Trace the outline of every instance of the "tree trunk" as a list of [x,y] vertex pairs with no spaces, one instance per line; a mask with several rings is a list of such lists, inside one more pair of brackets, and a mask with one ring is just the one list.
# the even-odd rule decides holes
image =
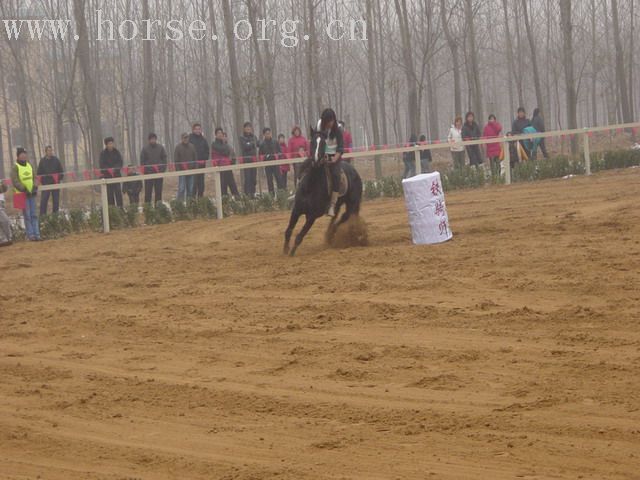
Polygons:
[[409,134],[418,134],[420,130],[420,117],[418,97],[418,90],[413,55],[413,46],[411,42],[411,34],[409,30],[409,18],[406,0],[394,0],[396,10],[399,20],[403,59],[404,68],[407,87],[408,115],[408,126]]
[[[227,44],[229,60],[229,67],[231,84],[234,124],[234,130],[236,133],[237,147],[239,152],[240,143],[239,139],[243,123],[243,112],[242,103],[241,86],[236,53],[235,41],[228,41]],[[233,38],[234,19],[232,7],[230,0],[222,0],[225,34],[228,39]]]
[[625,58],[621,36],[619,19],[618,0],[611,0],[611,7],[613,26],[614,43],[616,63],[616,75],[621,108],[623,120],[623,122],[628,123],[632,121],[632,114],[630,106],[630,100],[625,71]]
[[[561,22],[563,37],[563,55],[565,71],[566,97],[567,119],[569,129],[577,129],[577,98],[574,67],[573,36],[573,29],[571,13],[571,0],[563,0],[560,4]],[[577,153],[577,140],[573,136],[572,143],[572,153]]]
[[531,54],[534,84],[536,95],[537,107],[542,108],[544,104],[537,58],[537,50],[533,33],[531,26],[531,20],[529,15],[528,2],[530,0],[522,0],[523,16],[526,31]]
[[[375,45],[373,32],[368,32],[367,39],[367,53],[368,73],[369,109],[372,125],[373,143],[378,146],[381,143],[379,127],[378,108],[378,93],[375,75],[376,70],[375,61]],[[382,166],[379,157],[375,157],[375,174],[377,179],[382,178]],[[371,1],[365,0],[366,6],[366,19],[373,19],[373,6]]]
[[460,73],[460,66],[458,48],[458,43],[451,31],[449,25],[449,20],[445,3],[445,0],[440,0],[440,10],[443,29],[444,34],[451,53],[453,66],[454,86],[454,103],[455,115],[463,115],[462,104],[461,84]]
[[[143,134],[145,137],[150,133],[155,131],[155,108],[156,94],[154,86],[154,78],[152,50],[152,41],[143,41],[143,78]],[[150,19],[149,0],[142,0],[142,13],[143,19]]]
[[597,48],[596,4],[596,0],[591,0],[591,75],[591,93],[592,125],[597,127],[598,123],[597,89],[597,74],[598,72],[596,64],[597,60],[596,56]]
[[100,113],[96,94],[94,89],[95,85],[93,75],[93,70],[90,53],[88,31],[85,15],[85,0],[74,0],[74,15],[79,39],[76,47],[82,73],[83,83],[83,94],[86,106],[89,123],[90,145],[91,151],[90,164],[92,168],[97,166],[100,153],[102,149],[102,133]]

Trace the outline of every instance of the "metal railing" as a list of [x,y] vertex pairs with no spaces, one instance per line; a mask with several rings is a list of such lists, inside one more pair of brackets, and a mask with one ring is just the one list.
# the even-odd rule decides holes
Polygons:
[[[214,175],[215,195],[215,202],[218,219],[223,219],[223,206],[221,182],[221,173],[228,171],[236,172],[247,169],[296,164],[305,162],[305,158],[294,158],[241,164],[218,167],[208,167],[185,171],[175,171],[105,179],[79,181],[43,186],[38,187],[40,191],[73,189],[99,186],[101,190],[101,203],[104,233],[109,233],[110,229],[107,186],[111,184],[118,184],[156,179],[164,179],[199,174],[206,174],[210,173]],[[554,131],[532,134],[523,134],[457,142],[457,146],[485,145],[499,143],[503,145],[504,157],[505,181],[507,185],[511,184],[511,167],[509,143],[517,141],[541,139],[559,137],[572,137],[582,135],[583,139],[583,150],[586,174],[591,175],[591,159],[590,138],[594,133],[612,131],[636,130],[640,129],[640,122],[634,123],[579,129]],[[421,173],[420,153],[425,150],[451,149],[451,144],[446,141],[434,142],[394,148],[384,148],[374,147],[361,151],[355,151],[344,154],[343,158],[350,159],[369,158],[379,156],[402,154],[409,152],[415,152],[416,173]]]

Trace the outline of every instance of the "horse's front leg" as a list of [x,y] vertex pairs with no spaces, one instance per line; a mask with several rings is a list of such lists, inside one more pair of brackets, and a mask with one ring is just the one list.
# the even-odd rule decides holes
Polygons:
[[290,251],[290,241],[292,234],[299,219],[300,215],[297,209],[294,208],[292,211],[289,224],[287,229],[285,233],[285,241],[283,251],[284,255],[288,255]]
[[304,238],[309,231],[311,229],[317,218],[307,215],[305,224],[300,232],[296,238],[295,243],[290,255],[293,257]]

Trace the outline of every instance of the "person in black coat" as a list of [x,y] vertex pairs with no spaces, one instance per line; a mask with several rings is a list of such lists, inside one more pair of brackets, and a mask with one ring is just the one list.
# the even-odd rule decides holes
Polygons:
[[514,120],[512,125],[511,134],[516,135],[523,134],[524,128],[531,126],[531,122],[526,115],[526,111],[523,107],[519,107],[517,112],[517,116]]
[[[264,161],[273,161],[278,159],[278,155],[282,152],[277,141],[273,139],[273,135],[270,128],[264,128],[263,133],[263,140],[260,144],[259,149],[259,154],[264,157]],[[280,176],[280,166],[270,166],[265,168],[269,192],[273,195],[275,192],[275,187],[281,185]]]
[[[540,133],[546,132],[544,118],[540,109],[541,108],[536,108],[533,113],[532,122],[532,126]],[[546,146],[545,137],[540,140],[539,146],[542,152],[545,159],[549,159],[549,155]],[[537,149],[534,149],[534,161],[537,151]]]
[[[210,150],[209,143],[202,133],[202,127],[199,123],[195,123],[192,128],[192,133],[189,138],[190,143],[195,147],[197,153],[196,168],[201,169],[206,168],[206,164],[210,157]],[[205,174],[196,174],[194,177],[194,193],[197,198],[201,198],[204,196],[205,186]]]
[[[241,154],[243,158],[242,163],[252,163],[258,161],[256,160],[258,145],[258,141],[253,132],[253,128],[251,122],[246,122],[243,129],[243,133],[240,138]],[[257,184],[257,169],[254,168],[244,170],[244,193],[248,196],[255,196]]]
[[[421,150],[420,154],[421,166],[421,173],[431,173],[431,169],[432,155],[431,150]],[[426,135],[421,135],[419,139],[420,144],[425,144],[427,140]]]
[[[416,176],[415,152],[405,152],[403,155],[404,170],[403,177],[405,179]],[[414,147],[417,142],[417,135],[412,133],[409,139],[409,145]]]
[[[122,190],[124,194],[128,195],[130,205],[139,205],[140,199],[140,195],[142,191],[143,186],[143,182],[139,179],[138,181],[124,182]],[[133,165],[129,165],[129,170],[128,177],[134,177],[138,175]]]
[[[37,170],[37,176],[40,176],[40,185],[52,185],[61,183],[64,176],[62,164],[58,158],[54,155],[52,146],[45,146],[45,155],[39,162]],[[43,216],[47,213],[49,198],[52,197],[53,201],[52,212],[56,214],[59,210],[60,196],[60,190],[48,190],[42,192],[40,204],[40,215]]]
[[[101,173],[101,178],[105,179],[118,178],[122,177],[121,170],[123,166],[123,161],[121,153],[116,149],[113,137],[108,137],[104,139],[105,149],[100,153],[99,165]],[[108,204],[112,206],[116,205],[123,209],[123,197],[120,183],[107,184]]]
[[[143,172],[147,174],[165,173],[167,166],[167,156],[165,148],[157,142],[158,139],[156,133],[150,133],[148,137],[148,144],[142,149],[140,157],[140,164],[145,167]],[[162,177],[157,179],[145,180],[144,184],[145,196],[144,203],[150,205],[155,191],[155,197],[154,206],[162,202],[163,182]]]
[[[477,140],[481,137],[481,131],[479,126],[475,121],[475,116],[473,112],[468,112],[466,116],[466,120],[462,128],[462,136],[464,141]],[[483,164],[483,160],[479,144],[465,147],[467,152],[471,166],[479,166]]]

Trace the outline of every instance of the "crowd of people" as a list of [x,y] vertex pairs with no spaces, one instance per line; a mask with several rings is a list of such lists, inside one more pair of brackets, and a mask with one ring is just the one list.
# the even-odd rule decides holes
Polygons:
[[[503,143],[499,142],[486,144],[483,149],[480,145],[472,145],[464,146],[463,141],[498,138],[503,135],[503,127],[494,114],[489,115],[487,122],[483,128],[477,123],[473,112],[468,112],[464,119],[460,116],[456,117],[449,130],[447,139],[450,145],[450,151],[455,169],[462,169],[468,165],[480,168],[486,162],[493,176],[499,176],[501,172],[501,163],[504,159]],[[546,132],[544,118],[540,109],[536,107],[530,120],[527,116],[526,110],[520,106],[512,123],[511,130],[506,135],[515,137],[519,135],[541,133]],[[523,160],[537,160],[538,150],[542,152],[543,158],[549,158],[544,138],[532,140],[515,140],[509,144],[510,151],[511,167]],[[416,166],[413,152],[407,152],[404,157],[405,170],[404,179],[415,175]],[[432,156],[430,150],[423,150],[421,154],[421,166],[423,174],[430,172]],[[413,145],[417,143],[416,135],[412,134],[408,142]],[[426,138],[423,134],[418,142],[423,143]]]
[[[264,127],[258,139],[251,123],[246,122],[239,139],[240,155],[236,155],[223,128],[216,128],[211,144],[204,135],[201,123],[193,123],[191,133],[183,133],[173,152],[173,167],[184,175],[179,176],[176,198],[180,201],[203,197],[205,193],[205,174],[197,172],[209,164],[218,168],[235,164],[308,157],[309,143],[298,126],[294,126],[288,141],[283,133],[275,137],[271,128]],[[15,165],[11,173],[14,196],[14,207],[22,210],[27,240],[41,241],[38,214],[46,216],[51,199],[53,214],[60,209],[60,191],[54,188],[43,191],[38,209],[37,201],[38,185],[57,185],[63,180],[65,173],[61,162],[55,155],[52,146],[45,146],[45,153],[35,171],[28,159],[28,151],[18,147]],[[461,169],[468,165],[480,168],[486,161],[493,175],[500,175],[504,154],[502,142],[490,143],[483,147],[476,145],[463,146],[463,142],[469,140],[500,138],[504,129],[494,114],[490,115],[484,129],[477,123],[473,112],[468,112],[464,119],[456,117],[448,133],[448,137],[454,168]],[[123,156],[117,148],[113,137],[105,138],[97,172],[100,178],[107,179],[163,173],[169,168],[167,152],[155,133],[150,133],[140,153],[138,168],[131,164],[124,166]],[[124,208],[123,195],[127,195],[130,205],[139,205],[143,191],[145,204],[157,204],[163,201],[164,178],[155,178],[107,184],[107,199],[110,206]],[[337,178],[342,153],[353,148],[352,136],[342,121],[338,121],[334,111],[327,108],[318,123],[318,129],[327,132],[329,156],[338,160],[331,163],[332,177]],[[525,109],[520,107],[507,136],[545,132],[544,118],[539,108],[535,108],[532,119],[528,118]],[[544,139],[514,141],[510,143],[511,164],[526,159],[536,160],[539,149],[546,159],[548,155]],[[265,169],[268,190],[272,194],[279,190],[287,190],[290,164],[269,166]],[[11,222],[4,209],[7,186],[3,183],[0,187],[0,246],[11,243]],[[258,167],[243,169],[243,194],[252,197],[256,195],[258,180]],[[233,171],[221,172],[222,195],[239,196],[240,192]],[[404,154],[404,178],[416,175],[416,160],[414,151]],[[421,150],[420,155],[420,166],[423,173],[431,172],[432,155],[430,150]],[[426,143],[426,136],[411,134],[409,145]],[[293,182],[298,183],[301,166],[295,163]]]
[[[216,128],[213,141],[209,143],[203,133],[202,125],[198,123],[193,124],[191,133],[182,133],[180,142],[175,146],[172,167],[186,174],[179,176],[176,198],[180,201],[202,198],[205,194],[205,174],[196,172],[209,164],[216,167],[283,159],[304,158],[308,157],[309,143],[299,126],[294,126],[288,141],[283,133],[274,138],[271,128],[264,127],[260,138],[255,136],[252,123],[246,122],[239,140],[240,155],[236,155],[223,128]],[[39,185],[55,185],[61,183],[65,173],[61,161],[55,156],[52,146],[46,146],[44,155],[34,170],[25,148],[18,148],[15,162],[11,175],[15,208],[23,211],[26,236],[29,241],[40,241],[37,198]],[[104,138],[104,148],[100,154],[97,172],[100,178],[109,179],[167,172],[169,166],[166,148],[158,142],[158,136],[154,133],[149,133],[146,144],[141,150],[138,167],[131,164],[125,166],[123,156],[117,148],[114,137]],[[144,204],[157,204],[163,201],[164,178],[156,178],[107,184],[107,201],[110,206],[124,208],[124,195],[128,196],[129,204],[138,206],[144,191]],[[270,166],[265,168],[268,189],[271,194],[288,188],[288,178],[291,166],[287,164],[279,166]],[[9,187],[3,183],[0,187],[0,246],[11,244],[11,222],[5,211],[5,194]],[[40,217],[46,215],[52,199],[52,214],[60,210],[60,189],[49,189],[42,192],[39,208]],[[243,169],[243,194],[252,197],[256,195],[258,180],[258,167]],[[221,175],[222,195],[240,196],[240,192],[233,171],[223,171]],[[344,122],[335,120],[335,128],[339,127],[344,148],[352,148],[353,139]],[[295,163],[293,182],[297,184],[300,172],[300,165]]]

